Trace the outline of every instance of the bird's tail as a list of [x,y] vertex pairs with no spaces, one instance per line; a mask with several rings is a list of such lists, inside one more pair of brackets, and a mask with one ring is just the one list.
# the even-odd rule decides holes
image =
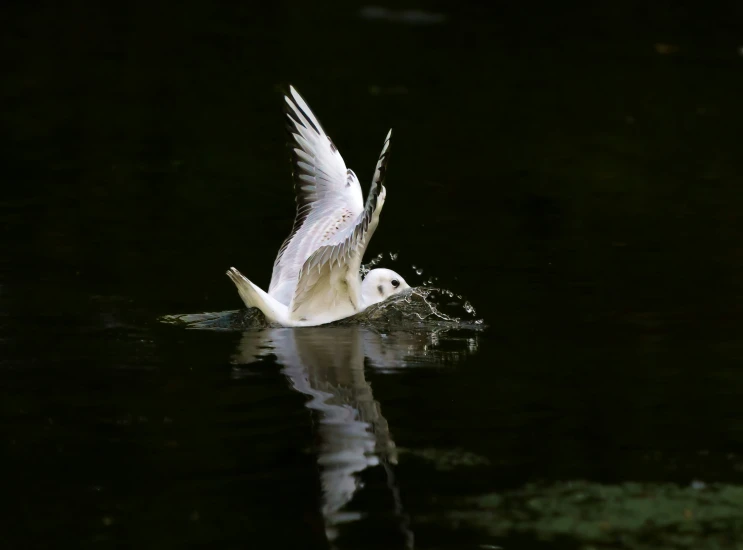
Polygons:
[[231,267],[226,273],[236,286],[239,294],[246,306],[260,309],[269,321],[286,325],[288,321],[288,308],[266,293],[241,274],[237,269]]

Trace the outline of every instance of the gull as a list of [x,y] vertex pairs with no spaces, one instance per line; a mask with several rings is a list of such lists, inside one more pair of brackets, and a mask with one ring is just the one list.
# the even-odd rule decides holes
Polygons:
[[410,288],[403,278],[392,270],[380,268],[369,271],[362,281],[360,271],[362,259],[369,242],[377,227],[386,196],[386,190],[383,184],[388,162],[391,131],[386,136],[365,204],[358,178],[353,171],[347,168],[340,153],[304,100],[291,85],[290,91],[284,98],[284,107],[290,133],[297,208],[293,229],[280,248],[274,264],[268,292],[263,291],[232,266],[227,272],[246,306],[260,309],[270,322],[288,327],[315,326],[332,322],[358,314],[370,306]]

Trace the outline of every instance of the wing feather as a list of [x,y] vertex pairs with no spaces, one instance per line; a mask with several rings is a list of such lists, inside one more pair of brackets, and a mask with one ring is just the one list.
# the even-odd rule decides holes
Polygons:
[[[346,230],[341,241],[320,247],[309,256],[300,270],[295,293],[290,308],[290,316],[297,319],[310,316],[316,316],[318,312],[334,310],[341,318],[357,312],[361,304],[359,268],[365,251],[378,223],[386,192],[383,184],[389,158],[391,131],[386,136],[383,148],[376,166],[371,186],[363,212],[355,219],[355,224]],[[342,309],[347,303],[354,311],[341,314]]]
[[353,171],[347,169],[339,151],[327,135],[305,101],[292,86],[285,98],[284,105],[287,124],[291,139],[292,169],[295,186],[297,209],[292,231],[280,248],[274,266],[268,294],[287,306],[292,298],[300,269],[308,257],[320,247],[342,241],[342,233],[354,224],[364,208],[360,185]]

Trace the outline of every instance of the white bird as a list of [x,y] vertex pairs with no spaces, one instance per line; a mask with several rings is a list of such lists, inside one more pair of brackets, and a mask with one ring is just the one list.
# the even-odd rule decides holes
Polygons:
[[363,255],[377,226],[386,195],[383,184],[388,159],[391,130],[387,135],[376,167],[365,206],[359,182],[353,171],[347,168],[340,153],[306,103],[294,88],[290,86],[290,95],[285,96],[285,110],[293,143],[293,173],[295,184],[297,211],[292,232],[281,247],[275,260],[268,294],[251,282],[233,267],[226,273],[237,287],[239,294],[246,306],[260,309],[269,321],[290,327],[320,325],[349,317],[410,287],[401,276],[389,269],[372,269],[362,281],[360,271]]

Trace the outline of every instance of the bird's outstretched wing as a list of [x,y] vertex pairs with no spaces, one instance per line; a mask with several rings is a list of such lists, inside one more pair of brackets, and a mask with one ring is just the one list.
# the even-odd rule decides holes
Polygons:
[[359,270],[364,253],[379,221],[379,216],[386,197],[386,191],[383,185],[387,167],[391,134],[391,129],[386,138],[377,164],[369,193],[364,209],[353,221],[334,233],[334,242],[323,244],[308,257],[301,267],[292,301],[290,305],[290,317],[295,320],[329,318],[321,322],[329,322],[355,314],[362,309]]
[[274,264],[269,294],[280,302],[288,305],[293,296],[300,269],[307,259],[320,247],[339,243],[345,240],[347,231],[355,226],[364,210],[361,188],[355,173],[347,168],[339,151],[327,135],[307,104],[294,88],[290,86],[290,91],[285,97],[284,107],[291,139],[292,167],[296,193],[297,211],[292,231],[281,247]]

